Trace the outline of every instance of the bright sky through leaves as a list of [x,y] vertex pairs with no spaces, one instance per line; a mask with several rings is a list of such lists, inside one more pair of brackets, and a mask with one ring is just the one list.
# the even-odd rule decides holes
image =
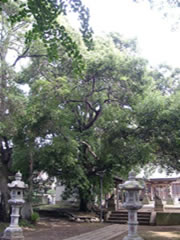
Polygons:
[[[180,28],[176,31],[171,30],[172,24],[172,20],[171,22],[162,18],[162,15],[157,11],[152,11],[147,4],[137,4],[130,0],[95,0],[97,1],[89,0],[83,0],[83,2],[90,10],[90,23],[94,30],[98,34],[104,32],[110,32],[114,31],[118,32],[122,34],[126,37],[137,37],[140,51],[141,55],[149,60],[150,64],[155,65],[161,63],[166,63],[179,68],[180,42]],[[178,10],[180,14],[180,7]]]

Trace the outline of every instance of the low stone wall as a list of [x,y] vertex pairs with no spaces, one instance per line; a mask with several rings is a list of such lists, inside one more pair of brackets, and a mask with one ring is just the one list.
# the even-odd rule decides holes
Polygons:
[[163,226],[168,225],[180,225],[180,213],[176,213],[164,212],[157,212],[156,215],[156,225],[165,225]]

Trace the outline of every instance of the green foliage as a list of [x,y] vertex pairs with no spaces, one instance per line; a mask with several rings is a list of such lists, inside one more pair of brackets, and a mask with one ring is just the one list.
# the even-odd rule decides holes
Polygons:
[[32,222],[31,224],[28,220],[24,219],[20,219],[19,224],[21,227],[33,227]]
[[7,227],[9,226],[9,223],[2,223],[1,221],[0,226],[0,232],[3,232],[6,228]]
[[171,89],[166,85],[166,81],[164,82],[163,91],[155,90],[158,84],[149,90],[150,92],[144,98],[140,100],[135,109],[137,116],[137,133],[146,143],[150,144],[151,148],[151,153],[154,159],[154,164],[161,167],[165,169],[169,172],[179,171],[180,167],[179,162],[179,127],[179,106],[178,101],[179,97],[178,82],[175,76],[176,85],[176,89],[173,85]]
[[37,222],[40,218],[39,214],[37,212],[33,212],[31,216],[31,222],[32,224],[36,224]]
[[[78,14],[81,27],[80,31],[86,45],[89,49],[92,47],[92,30],[89,26],[89,10],[82,4],[81,0],[72,1],[66,0],[57,1],[41,0],[26,0],[28,1],[18,2],[15,1],[19,12],[10,15],[9,19],[12,25],[28,19],[32,22],[30,30],[26,30],[25,37],[25,44],[29,47],[35,40],[40,39],[43,43],[46,49],[49,60],[52,61],[59,58],[58,51],[59,45],[63,46],[68,55],[68,56],[72,58],[73,62],[74,69],[76,73],[81,73],[83,68],[84,68],[83,59],[78,46],[66,29],[62,24],[57,21],[58,16],[67,14],[69,9],[70,9]],[[9,1],[4,1],[2,2],[8,4]],[[3,5],[1,9],[3,9]]]
[[25,219],[20,219],[20,223],[19,223],[21,227],[32,227],[39,221],[40,217],[38,213],[37,212],[33,212],[29,220]]

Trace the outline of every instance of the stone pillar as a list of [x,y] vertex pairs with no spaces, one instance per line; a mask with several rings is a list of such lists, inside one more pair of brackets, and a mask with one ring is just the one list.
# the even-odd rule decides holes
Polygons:
[[136,176],[134,171],[131,171],[129,174],[128,182],[127,180],[124,184],[120,185],[121,189],[126,191],[126,198],[124,204],[123,202],[123,207],[127,209],[128,211],[128,235],[123,238],[123,240],[143,240],[137,233],[137,227],[138,223],[137,218],[137,210],[141,208],[142,206],[141,202],[139,200],[139,191],[144,189],[144,185],[143,187],[139,182],[135,180],[135,176]]
[[170,187],[171,186],[168,186],[167,191],[168,195],[167,196],[166,204],[169,205],[174,205],[174,201],[171,194]]
[[55,205],[56,203],[56,195],[54,193],[52,196],[52,204]]
[[[136,236],[137,234],[137,227],[138,223],[137,216],[137,211],[135,210],[130,210],[132,211],[128,211],[128,238],[126,237],[123,239],[135,239],[131,237],[133,236]],[[136,239],[138,238],[134,238]]]
[[120,202],[119,195],[119,190],[117,185],[116,188],[116,193],[117,199],[116,206],[116,210],[119,210],[120,208],[119,200]]
[[146,205],[150,203],[150,200],[148,194],[147,187],[146,185],[144,192],[145,190],[142,203],[143,203],[144,206],[146,203]]
[[164,206],[162,201],[160,197],[156,194],[155,195],[154,202],[155,200],[154,207],[154,211],[159,212],[160,211],[164,211]]
[[114,192],[115,198],[115,210],[117,211],[119,208],[119,197],[118,186],[116,183],[116,188]]
[[27,186],[22,180],[21,182],[22,175],[19,171],[15,176],[15,181],[11,182],[13,183],[8,184],[8,186],[10,189],[10,191],[11,199],[8,201],[11,206],[12,209],[11,214],[11,219],[10,226],[5,229],[2,237],[1,240],[24,240],[24,238],[22,228],[20,228],[18,224],[19,224],[20,209],[23,205],[25,201],[24,202],[23,195],[23,190],[28,187]]
[[153,188],[151,183],[150,188],[150,199],[152,202],[153,198]]

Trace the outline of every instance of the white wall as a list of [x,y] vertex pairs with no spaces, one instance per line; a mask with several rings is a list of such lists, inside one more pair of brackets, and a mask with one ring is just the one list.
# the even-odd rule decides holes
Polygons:
[[62,195],[64,191],[65,187],[59,184],[57,184],[56,189],[56,201],[61,201],[62,199]]

